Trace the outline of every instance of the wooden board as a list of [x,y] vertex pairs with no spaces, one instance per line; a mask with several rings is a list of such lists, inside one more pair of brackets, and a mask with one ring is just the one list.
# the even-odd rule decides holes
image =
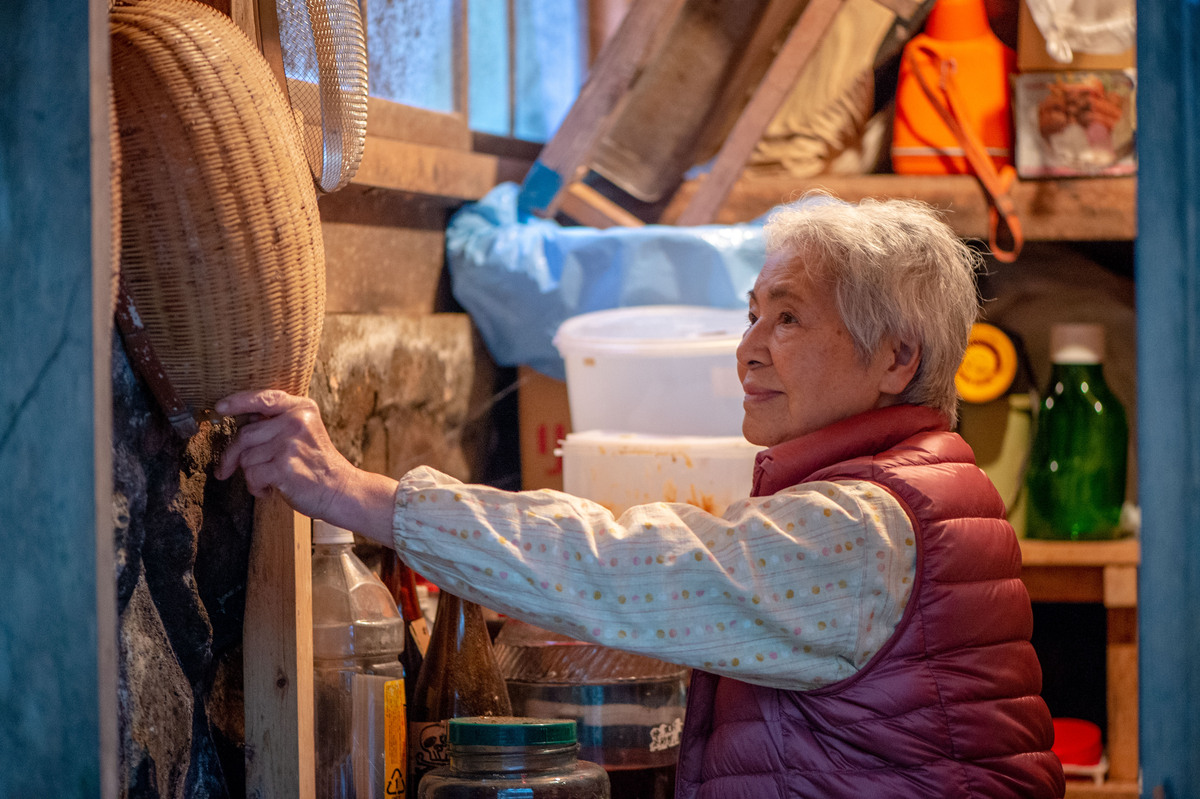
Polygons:
[[273,494],[255,501],[255,516],[247,579],[243,634],[244,658],[246,796],[251,799],[312,799],[315,795],[312,622],[311,603],[311,521],[295,513],[280,496]]
[[[839,198],[854,202],[865,197],[909,197],[929,202],[946,213],[946,220],[962,237],[987,239],[987,202],[975,178],[968,176],[908,176],[886,175],[822,176],[801,179],[788,175],[747,175],[740,177],[718,211],[715,221],[726,224],[750,221],[813,188],[825,188]],[[1061,180],[1018,181],[1011,191],[1028,241],[1099,241],[1135,239],[1137,232],[1136,203],[1137,185],[1135,177],[1117,177]],[[700,186],[698,180],[684,185],[664,212],[661,222],[674,222]]]

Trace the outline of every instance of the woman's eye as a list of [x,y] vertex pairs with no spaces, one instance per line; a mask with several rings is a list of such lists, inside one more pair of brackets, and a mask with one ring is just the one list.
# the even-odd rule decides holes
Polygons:
[[755,313],[749,311],[747,322],[748,326],[752,325],[756,322],[758,317]]
[[782,324],[793,324],[799,321],[792,313],[788,312],[782,312],[779,317]]

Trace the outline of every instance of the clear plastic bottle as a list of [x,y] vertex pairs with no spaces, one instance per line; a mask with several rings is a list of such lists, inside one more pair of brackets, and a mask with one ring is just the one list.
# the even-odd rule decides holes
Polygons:
[[607,772],[597,764],[579,760],[575,720],[504,717],[467,717],[448,720],[449,764],[430,771],[421,781],[418,799],[493,799],[510,796],[525,799],[610,799],[610,787]]
[[399,658],[404,647],[405,625],[388,589],[353,552],[353,533],[318,520],[314,522],[312,569],[314,680],[314,715],[316,746],[316,799],[379,799],[405,796],[406,738],[404,672]]
[[1027,536],[1031,538],[1078,540],[1111,539],[1120,536],[1120,520],[1126,485],[1128,427],[1124,409],[1103,378],[1104,330],[1097,324],[1063,324],[1052,327],[1051,342],[1053,369],[1049,388],[1041,402],[1034,422],[1035,432],[1027,475],[1028,499]]

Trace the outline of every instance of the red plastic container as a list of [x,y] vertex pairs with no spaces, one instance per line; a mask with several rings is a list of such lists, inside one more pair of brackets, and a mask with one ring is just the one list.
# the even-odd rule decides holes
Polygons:
[[1053,723],[1055,738],[1052,750],[1064,765],[1093,766],[1100,762],[1103,752],[1100,728],[1095,724],[1085,720],[1073,718],[1054,718]]

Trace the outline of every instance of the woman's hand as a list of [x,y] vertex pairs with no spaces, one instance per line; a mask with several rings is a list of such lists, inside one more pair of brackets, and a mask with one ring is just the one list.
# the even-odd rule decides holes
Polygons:
[[321,419],[319,409],[313,400],[276,390],[239,392],[216,403],[216,412],[228,416],[250,416],[253,420],[243,425],[223,455],[215,473],[218,479],[227,479],[241,468],[251,494],[259,498],[276,489],[295,510],[309,517],[323,519],[391,546],[391,523],[396,481],[360,470],[351,464],[334,446]]

